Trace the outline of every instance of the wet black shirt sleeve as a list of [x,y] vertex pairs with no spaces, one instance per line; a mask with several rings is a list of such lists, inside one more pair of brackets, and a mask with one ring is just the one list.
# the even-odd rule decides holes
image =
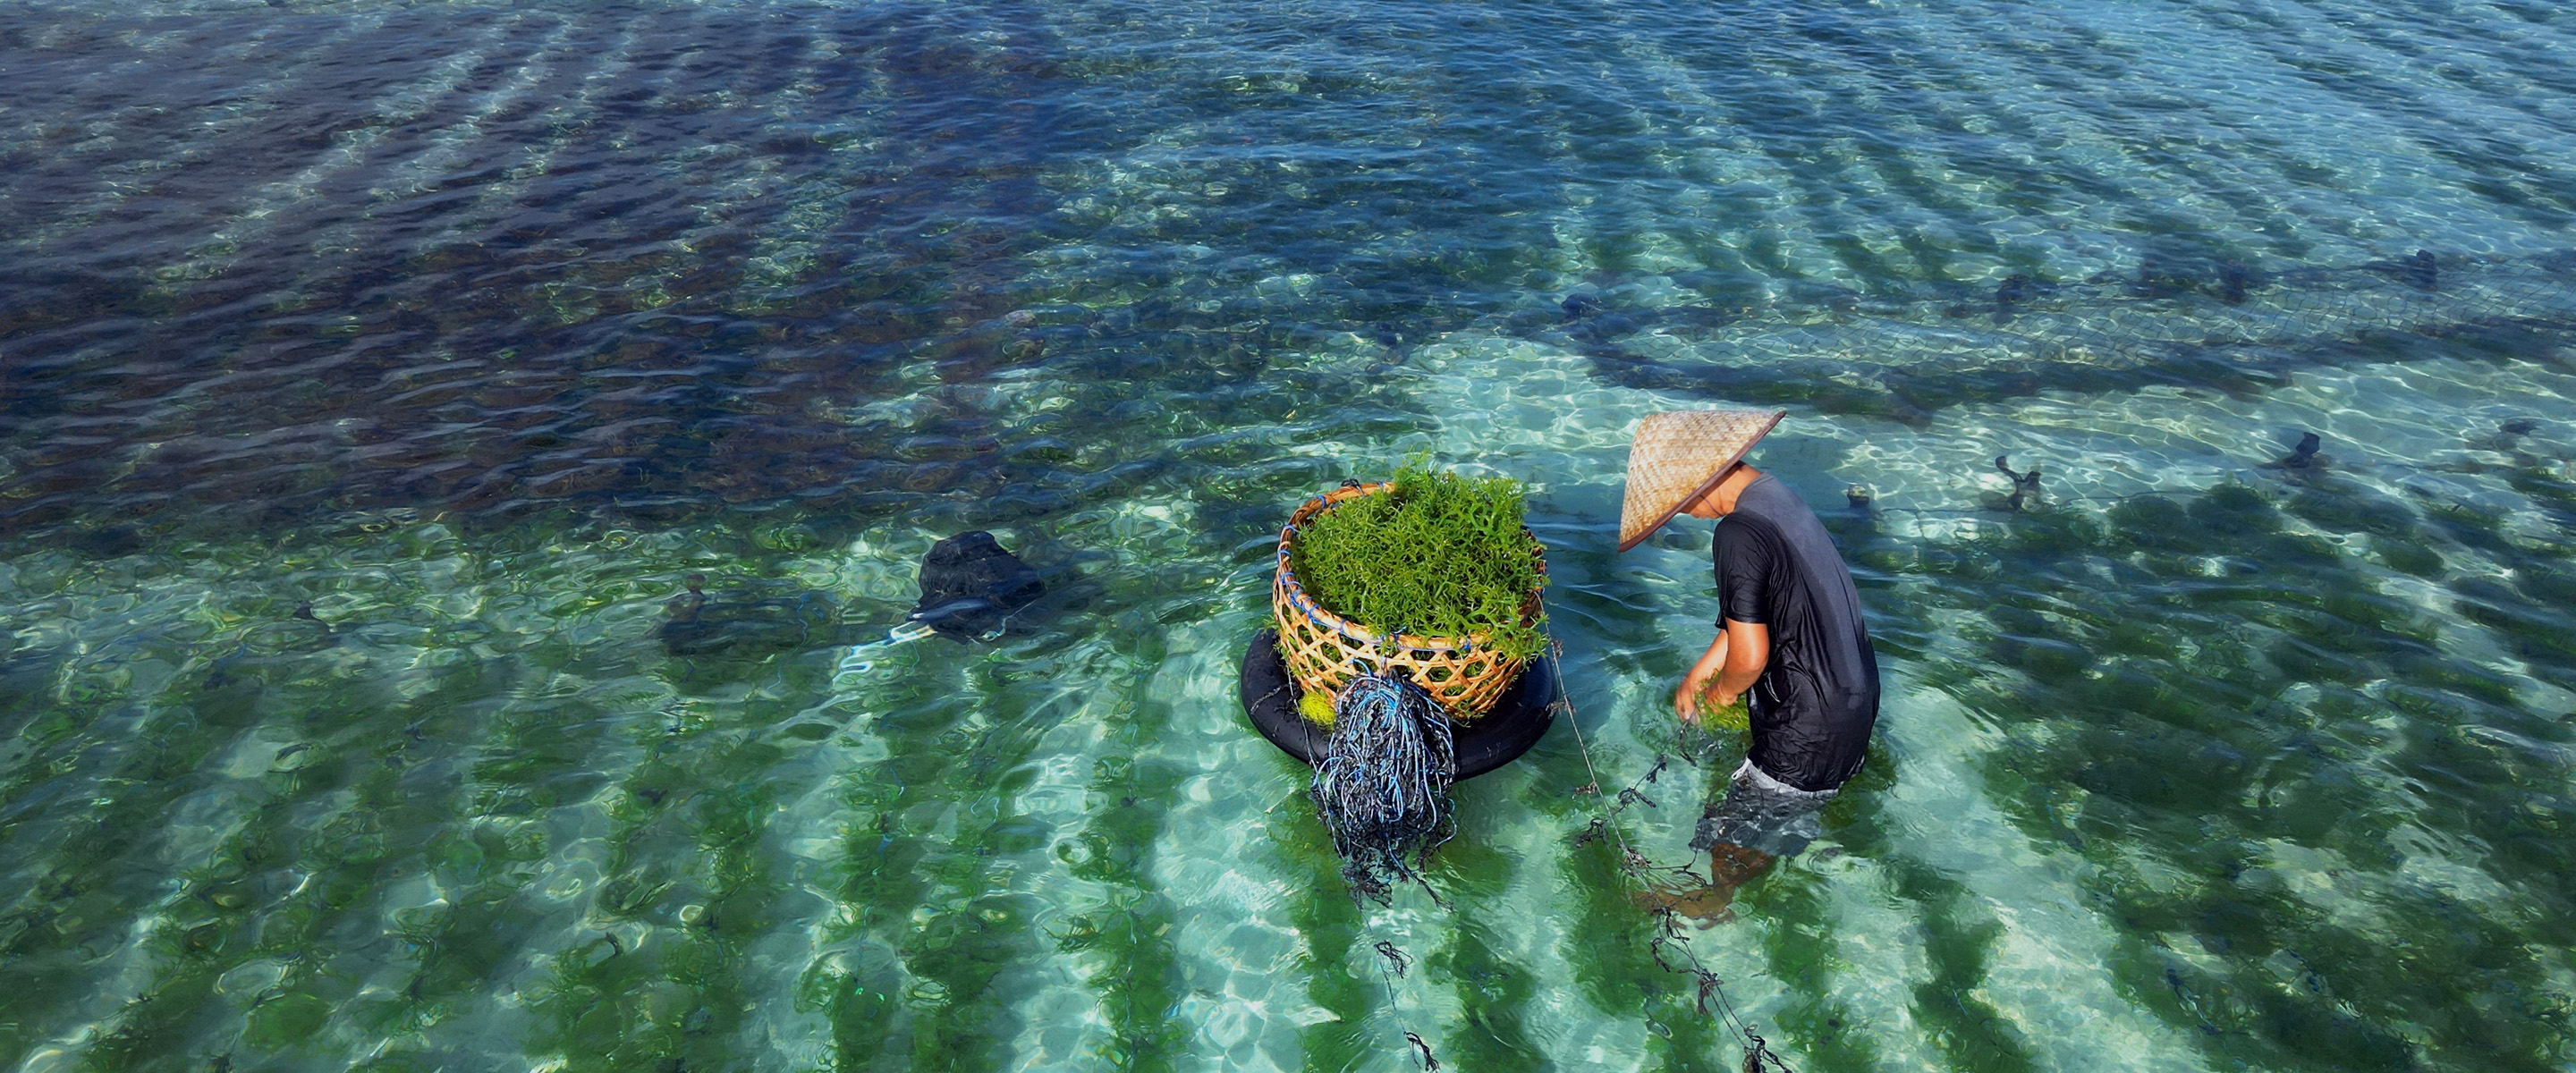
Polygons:
[[1779,566],[1777,549],[1755,525],[1719,524],[1715,537],[1714,558],[1721,613],[1717,626],[1723,631],[1727,619],[1753,624],[1769,624],[1767,609]]

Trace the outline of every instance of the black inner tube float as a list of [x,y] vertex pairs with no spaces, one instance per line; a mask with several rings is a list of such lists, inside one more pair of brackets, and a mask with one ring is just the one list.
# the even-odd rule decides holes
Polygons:
[[[1552,724],[1557,685],[1551,660],[1533,659],[1484,717],[1457,725],[1454,734],[1458,779],[1470,778],[1502,767],[1535,746]],[[1304,718],[1298,707],[1299,692],[1276,651],[1276,631],[1265,629],[1255,635],[1242,661],[1240,692],[1242,704],[1252,724],[1264,737],[1287,754],[1311,766],[1326,752],[1330,731]]]

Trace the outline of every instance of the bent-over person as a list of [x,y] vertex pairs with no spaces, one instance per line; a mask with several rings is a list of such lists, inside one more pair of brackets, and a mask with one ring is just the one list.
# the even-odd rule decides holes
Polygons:
[[1656,414],[1644,419],[1632,443],[1619,550],[1635,546],[1677,514],[1719,520],[1712,549],[1720,608],[1717,635],[1683,678],[1674,696],[1674,712],[1687,723],[1742,700],[1749,705],[1749,749],[1720,800],[1711,804],[1701,818],[1691,846],[1711,852],[1711,887],[1671,897],[1676,909],[1723,919],[1736,889],[1822,833],[1817,813],[1860,768],[1877,715],[1880,692],[1876,662],[1852,576],[1819,519],[1785,485],[1742,461],[1747,451],[1786,415],[1781,411],[1711,410]]

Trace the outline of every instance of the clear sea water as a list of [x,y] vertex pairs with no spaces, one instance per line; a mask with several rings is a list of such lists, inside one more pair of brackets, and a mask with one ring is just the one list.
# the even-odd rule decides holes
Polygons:
[[[2576,1070],[2576,365],[2576,15],[2540,2],[1497,2],[385,3],[22,0],[0,22],[0,1070],[1413,1070],[1423,1044],[1451,1071],[1741,1069],[1740,1041],[1655,954],[1610,842],[1577,839],[1614,789],[1679,756],[1617,820],[1640,853],[1679,865],[1700,800],[1742,743],[1679,740],[1667,700],[1713,617],[1703,522],[1612,554],[1627,430],[1664,408],[1777,404],[1791,415],[1755,458],[1818,506],[1861,579],[1888,684],[1874,761],[1826,814],[1824,839],[1742,893],[1733,922],[1684,931],[1740,1016],[1797,1070]],[[1459,787],[1460,834],[1390,907],[1353,905],[1290,762],[1243,724],[1235,661],[1262,622],[1275,529],[1300,498],[1420,453],[1527,482],[1577,714],[1516,765]],[[917,560],[937,538],[980,527],[1047,573],[1051,598],[1002,639],[852,652],[911,608]],[[725,652],[671,655],[659,629],[689,573],[746,625]],[[1994,456],[2044,470],[2040,498],[2011,511]],[[2314,430],[2322,465],[2264,469]]]

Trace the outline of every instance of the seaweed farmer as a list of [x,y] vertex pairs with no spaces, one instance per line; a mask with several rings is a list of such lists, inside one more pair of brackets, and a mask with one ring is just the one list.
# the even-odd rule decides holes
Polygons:
[[1633,438],[1621,525],[1620,551],[1635,546],[1677,514],[1720,520],[1712,546],[1721,616],[1716,637],[1687,673],[1673,697],[1676,715],[1689,724],[1743,702],[1749,705],[1749,754],[1733,774],[1722,800],[1711,805],[1700,819],[1692,846],[1711,851],[1711,888],[1673,899],[1676,909],[1722,918],[1736,889],[1821,833],[1817,813],[1861,767],[1881,696],[1876,662],[1851,574],[1820,521],[1787,486],[1742,461],[1747,451],[1786,415],[1781,411],[1712,410],[1663,413],[1646,417]]

